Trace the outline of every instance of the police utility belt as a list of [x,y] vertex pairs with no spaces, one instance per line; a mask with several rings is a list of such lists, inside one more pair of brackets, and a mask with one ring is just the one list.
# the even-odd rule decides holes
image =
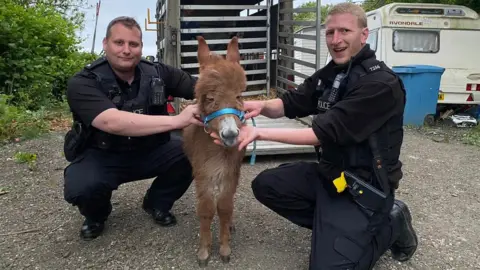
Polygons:
[[373,171],[371,179],[375,179],[382,190],[375,187],[354,173],[348,170],[345,170],[341,172],[339,177],[333,180],[333,183],[336,188],[337,193],[342,193],[346,190],[348,191],[354,201],[367,212],[370,216],[381,210],[385,205],[388,196],[392,189],[389,183],[388,175],[385,167],[384,167],[378,146],[378,139],[377,134],[372,134],[369,139],[369,143],[373,153],[372,166]]

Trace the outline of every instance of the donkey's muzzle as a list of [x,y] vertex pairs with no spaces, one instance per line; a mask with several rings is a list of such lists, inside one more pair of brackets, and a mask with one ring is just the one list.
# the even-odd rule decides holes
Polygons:
[[227,147],[233,146],[236,144],[238,135],[239,135],[239,129],[236,122],[235,117],[231,116],[228,116],[221,120],[219,128],[219,134],[221,139],[225,146],[229,146]]
[[223,130],[221,133],[221,137],[225,139],[234,139],[238,136],[239,132],[240,131],[236,130],[229,129],[227,130]]

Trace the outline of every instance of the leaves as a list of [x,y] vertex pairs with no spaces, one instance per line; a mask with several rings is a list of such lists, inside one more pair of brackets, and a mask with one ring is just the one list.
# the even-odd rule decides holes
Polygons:
[[12,96],[10,101],[12,105],[24,107],[31,110],[36,110],[43,106],[47,106],[55,99],[61,99],[66,87],[67,80],[93,58],[89,53],[78,52],[77,46],[82,41],[75,35],[80,26],[67,19],[59,9],[64,11],[78,1],[85,0],[44,0],[38,1],[16,0],[4,0],[5,4],[0,6],[0,20],[1,24],[0,31],[0,87],[0,93]]

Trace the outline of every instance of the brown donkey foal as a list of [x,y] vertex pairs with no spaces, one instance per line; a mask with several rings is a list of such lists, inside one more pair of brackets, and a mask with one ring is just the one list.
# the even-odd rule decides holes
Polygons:
[[[240,128],[244,121],[242,109],[243,105],[241,94],[246,88],[246,77],[243,67],[239,64],[240,58],[237,37],[232,38],[227,47],[226,59],[218,55],[211,54],[207,44],[203,37],[197,37],[198,43],[199,78],[195,88],[195,96],[203,117],[205,128],[193,125],[189,126],[183,130],[184,145],[185,151],[192,165],[197,197],[197,214],[200,220],[200,241],[197,255],[199,266],[207,266],[211,251],[212,240],[211,223],[217,211],[220,224],[220,255],[223,262],[227,263],[230,259],[231,250],[229,242],[231,233],[234,229],[232,219],[234,204],[234,198],[239,180],[242,161],[245,155],[245,150],[239,151],[235,145]],[[224,146],[216,145],[209,133],[213,131],[219,135]]]

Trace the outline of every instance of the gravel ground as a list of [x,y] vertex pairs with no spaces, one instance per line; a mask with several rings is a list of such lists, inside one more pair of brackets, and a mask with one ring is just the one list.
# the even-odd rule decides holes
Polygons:
[[[140,181],[121,186],[113,195],[114,209],[109,219],[104,235],[93,241],[87,242],[81,241],[78,236],[82,219],[77,210],[64,202],[62,190],[62,172],[66,162],[61,155],[63,135],[57,133],[37,139],[0,148],[0,203],[1,207],[0,230],[0,269],[197,269],[196,256],[198,225],[195,213],[195,202],[192,187],[174,207],[180,224],[175,227],[163,228],[155,225],[146,213],[141,210],[142,197],[151,180]],[[420,243],[417,253],[409,262],[401,263],[393,261],[388,253],[383,256],[375,269],[480,269],[480,235],[480,208],[478,172],[480,152],[478,147],[460,144],[454,140],[434,140],[425,133],[409,130],[406,135],[403,153],[405,177],[397,196],[405,200],[411,208]],[[236,230],[232,242],[233,255],[229,265],[222,264],[217,255],[218,244],[214,244],[214,253],[207,269],[307,269],[310,231],[293,225],[269,211],[255,200],[250,189],[250,180],[261,171],[287,161],[302,159],[312,159],[312,156],[285,156],[278,160],[268,157],[257,157],[257,165],[251,166],[246,163],[243,169],[241,183],[236,199]],[[27,165],[16,163],[13,157],[19,151],[38,154],[38,162],[35,168],[29,169]],[[218,230],[215,223],[214,228],[215,237]]]

